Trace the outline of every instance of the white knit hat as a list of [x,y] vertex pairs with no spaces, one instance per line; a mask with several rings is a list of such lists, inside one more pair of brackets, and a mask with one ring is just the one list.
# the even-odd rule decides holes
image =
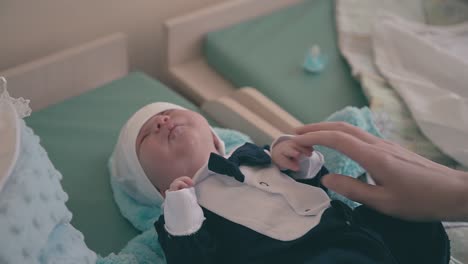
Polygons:
[[[163,202],[163,197],[150,181],[144,171],[138,159],[136,149],[136,140],[141,127],[153,116],[164,111],[172,109],[187,109],[177,105],[165,102],[157,102],[145,106],[136,112],[126,123],[121,130],[116,146],[110,160],[110,167],[111,175],[127,194],[137,201],[147,205],[159,205]],[[218,139],[220,143],[220,151],[224,154],[224,143],[212,129],[214,134]]]

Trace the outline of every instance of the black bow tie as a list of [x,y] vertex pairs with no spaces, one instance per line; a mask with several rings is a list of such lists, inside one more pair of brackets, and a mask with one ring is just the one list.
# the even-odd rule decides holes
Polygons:
[[229,158],[227,159],[215,153],[211,153],[208,164],[208,169],[219,174],[227,175],[233,177],[240,182],[244,182],[244,174],[240,171],[239,166],[243,165],[254,166],[263,166],[271,164],[271,159],[269,155],[261,148],[251,143],[246,143],[235,150]]

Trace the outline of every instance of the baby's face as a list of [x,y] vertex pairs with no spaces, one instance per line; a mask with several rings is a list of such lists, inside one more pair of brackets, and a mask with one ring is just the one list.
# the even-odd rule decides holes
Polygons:
[[172,181],[177,178],[183,176],[193,177],[197,170],[206,163],[211,152],[218,152],[217,147],[219,143],[213,134],[209,125],[206,119],[198,113],[188,110],[172,109],[160,113],[152,117],[144,124],[140,130],[136,140],[136,147],[137,153],[140,163],[149,179],[158,190],[164,195],[164,191],[168,189]]

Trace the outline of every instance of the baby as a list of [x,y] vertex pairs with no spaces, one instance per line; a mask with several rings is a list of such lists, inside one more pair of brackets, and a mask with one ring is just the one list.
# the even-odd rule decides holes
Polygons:
[[272,143],[271,150],[248,143],[240,146],[227,156],[224,152],[224,143],[200,114],[169,103],[160,102],[145,106],[133,115],[122,129],[112,159],[113,176],[136,201],[150,205],[156,205],[164,201],[163,213],[155,224],[159,241],[165,253],[168,263],[379,263],[449,263],[449,243],[441,223],[411,223],[377,213],[364,205],[352,210],[340,201],[331,201],[319,179],[327,173],[322,155],[310,146],[300,146],[287,135],[281,136]]

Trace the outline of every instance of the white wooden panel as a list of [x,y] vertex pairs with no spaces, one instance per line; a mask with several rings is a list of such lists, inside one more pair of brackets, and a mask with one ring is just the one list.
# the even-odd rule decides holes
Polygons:
[[12,97],[21,97],[31,100],[30,106],[34,112],[47,106],[77,95],[113,80],[125,76],[128,72],[128,62],[126,36],[120,32],[82,45],[68,49],[20,66],[0,72],[0,76],[6,77],[8,81],[8,88],[9,92]]

